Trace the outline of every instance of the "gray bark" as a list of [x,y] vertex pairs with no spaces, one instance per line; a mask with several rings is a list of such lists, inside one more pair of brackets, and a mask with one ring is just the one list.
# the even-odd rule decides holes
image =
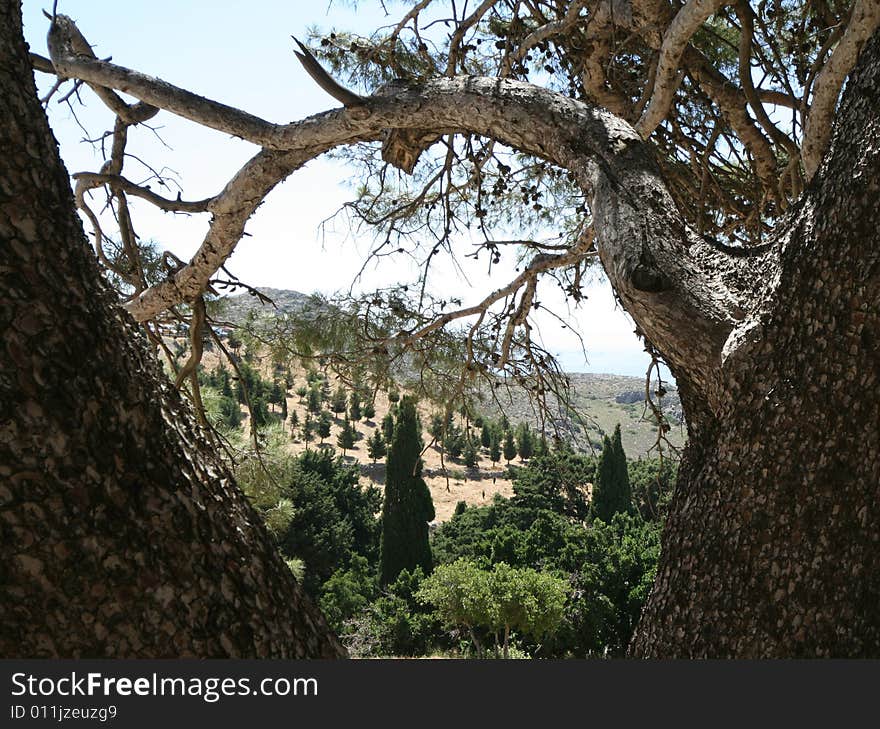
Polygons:
[[259,520],[224,467],[204,446],[205,438],[147,346],[134,321],[122,311],[100,275],[75,211],[69,181],[38,100],[22,34],[19,2],[1,0],[0,7],[0,272],[0,538],[4,547],[0,568],[0,656],[11,657],[331,657],[345,653],[320,615],[296,583]]
[[880,656],[880,247],[876,223],[880,214],[880,148],[880,37],[875,34],[849,83],[839,113],[832,148],[811,186],[781,227],[777,237],[778,259],[767,272],[769,285],[756,295],[752,314],[731,337],[721,374],[725,393],[715,415],[705,420],[699,439],[691,436],[664,537],[659,573],[632,646],[634,656],[736,656],[741,657]]

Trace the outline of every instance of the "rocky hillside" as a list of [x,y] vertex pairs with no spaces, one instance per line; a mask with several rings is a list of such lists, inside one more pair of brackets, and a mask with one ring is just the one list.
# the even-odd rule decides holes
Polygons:
[[[571,384],[571,403],[575,412],[563,412],[555,425],[559,430],[568,433],[585,449],[601,446],[602,437],[606,432],[610,435],[617,423],[621,424],[623,444],[629,458],[638,458],[651,452],[657,441],[657,426],[653,423],[645,404],[645,379],[612,374],[568,373]],[[233,323],[242,323],[252,311],[258,310],[270,316],[273,311],[286,312],[299,311],[309,300],[309,296],[295,291],[266,288],[259,291],[274,302],[276,309],[269,304],[262,304],[257,296],[245,294],[225,298],[221,317]],[[485,406],[486,414],[497,418],[503,411],[512,423],[529,422],[537,426],[538,420],[527,395],[514,392],[499,403]],[[683,446],[686,437],[678,392],[673,384],[664,382],[665,395],[660,402],[664,413],[672,427],[667,440],[676,448]],[[652,386],[652,391],[657,389],[656,381]]]

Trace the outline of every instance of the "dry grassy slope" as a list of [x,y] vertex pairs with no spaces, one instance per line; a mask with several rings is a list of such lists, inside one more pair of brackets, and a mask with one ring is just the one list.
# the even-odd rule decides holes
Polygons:
[[[512,495],[512,486],[510,481],[504,477],[505,467],[502,462],[493,467],[486,453],[482,453],[477,467],[472,469],[460,463],[450,462],[447,456],[442,464],[439,448],[429,445],[423,453],[423,475],[432,495],[438,521],[444,521],[450,518],[458,502],[463,500],[471,505],[488,504],[496,493],[508,496]],[[375,402],[376,416],[371,420],[365,419],[353,424],[359,435],[355,448],[347,451],[346,460],[358,464],[363,478],[384,489],[385,466],[382,461],[373,464],[367,453],[366,442],[376,428],[381,427],[381,421],[389,411],[389,402],[385,393],[379,393]],[[336,439],[344,421],[335,415],[330,435],[322,446],[314,441],[309,447],[336,447]],[[289,413],[295,410],[298,414],[299,422],[303,422],[307,411],[304,403],[294,394],[287,399]],[[290,452],[296,454],[306,449],[306,443],[298,437],[289,444]],[[422,422],[427,424],[432,410],[424,404],[420,404],[419,409]],[[305,372],[294,372],[295,381],[293,391],[305,383]],[[426,433],[426,445],[431,441]],[[335,389],[336,384],[331,381],[331,386]]]
[[[622,395],[629,394],[632,400],[645,390],[644,378],[605,374],[571,373],[572,401],[584,420],[578,435],[581,441],[600,445],[603,433],[611,433],[617,423],[621,424],[623,446],[629,458],[640,458],[650,453],[657,440],[657,429],[645,416],[645,402],[618,402]],[[439,449],[429,446],[423,455],[425,479],[433,496],[438,520],[448,520],[459,500],[474,505],[490,502],[495,493],[510,495],[513,490],[502,462],[493,467],[485,450],[481,453],[477,468],[469,469],[459,462],[442,464]],[[387,413],[389,404],[386,395],[380,393],[375,404],[377,414],[372,422],[363,420],[355,425],[359,435],[355,448],[348,451],[347,460],[358,464],[364,477],[382,488],[384,481],[384,464],[371,464],[367,454],[366,441]],[[514,425],[523,420],[537,426],[537,419],[526,395],[514,392],[496,404],[485,404],[485,415],[498,418],[503,411]],[[229,299],[222,318],[235,322],[243,320],[248,312],[260,306],[256,298],[244,295]],[[270,289],[263,289],[281,311],[303,305],[307,298],[298,292]],[[288,412],[297,411],[301,423],[307,410],[294,393],[297,387],[305,384],[305,370],[294,371],[295,382],[288,398]],[[677,423],[681,413],[677,390],[667,384],[668,395],[663,399],[664,411],[671,415],[671,423]],[[342,421],[336,418],[323,446],[310,445],[310,447],[336,447],[336,440]],[[674,447],[681,447],[685,439],[684,426],[674,426],[668,438]],[[298,437],[288,445],[292,453],[300,453],[307,445]],[[423,423],[427,424],[433,407],[422,402],[420,409]],[[268,361],[259,364],[264,375],[269,375]],[[212,366],[206,355],[206,366]],[[334,390],[337,384],[331,381]]]

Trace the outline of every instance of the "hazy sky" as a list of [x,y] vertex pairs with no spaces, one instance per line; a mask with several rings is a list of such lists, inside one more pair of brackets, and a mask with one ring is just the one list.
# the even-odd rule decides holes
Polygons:
[[[394,15],[385,17],[378,2],[363,2],[354,10],[349,3],[254,0],[249,3],[212,0],[59,0],[58,11],[74,18],[99,57],[112,56],[113,61],[277,122],[289,122],[338,105],[313,83],[293,56],[291,34],[304,39],[310,27],[347,29],[366,34],[369,30],[399,19],[400,4],[386,3]],[[370,237],[351,237],[343,220],[320,227],[351,196],[352,171],[335,161],[322,158],[309,163],[272,192],[245,228],[250,235],[239,244],[228,267],[250,285],[330,293],[349,288],[371,244]],[[161,139],[144,127],[130,132],[128,149],[181,184],[183,199],[198,199],[213,195],[258,148],[163,112],[153,119]],[[633,322],[616,306],[608,283],[596,280],[586,291],[589,299],[571,312],[571,320],[583,335],[587,351],[586,360],[575,337],[553,319],[537,318],[544,346],[559,356],[566,370],[643,375],[650,361],[633,333]],[[185,260],[195,252],[207,229],[207,216],[174,216],[133,200],[131,204],[137,233],[144,239],[153,238]],[[52,99],[48,113],[69,171],[97,171],[103,161],[100,152],[82,141],[86,135],[69,110]],[[453,288],[466,303],[475,302],[513,276],[513,261],[505,262],[487,278],[483,260],[460,259],[469,281],[458,279],[450,265],[438,269],[436,279]],[[23,0],[25,35],[33,50],[46,55],[44,7],[51,10],[51,0]],[[93,138],[112,127],[112,115],[87,89],[81,93],[85,106],[74,106],[78,120]],[[400,260],[368,269],[362,285],[369,287],[413,278],[415,270]],[[567,305],[550,280],[539,292],[541,301],[564,311]],[[127,159],[124,174],[137,183],[150,174],[135,159]],[[47,75],[36,74],[41,93],[51,85]]]

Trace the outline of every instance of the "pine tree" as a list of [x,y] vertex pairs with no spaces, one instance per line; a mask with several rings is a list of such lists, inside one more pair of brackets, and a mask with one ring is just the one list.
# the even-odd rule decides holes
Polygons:
[[369,401],[364,404],[363,409],[363,415],[365,419],[370,420],[375,417],[376,412],[374,403],[371,401]]
[[604,436],[602,453],[599,462],[591,500],[591,510],[594,517],[609,524],[615,513],[631,513],[633,509],[631,490],[628,475],[626,457],[622,447],[620,427],[618,423],[612,437]]
[[322,401],[320,389],[313,385],[308,392],[308,396],[307,407],[309,412],[315,414],[319,413],[321,410]]
[[349,416],[352,421],[357,422],[361,420],[362,416],[361,403],[360,396],[356,390],[351,393],[349,397]]
[[368,454],[375,464],[378,458],[382,458],[386,455],[387,451],[386,445],[380,429],[376,429],[368,440],[367,445]]
[[321,444],[323,444],[324,439],[330,436],[331,428],[331,421],[327,411],[322,411],[316,425],[316,432],[320,439]]
[[509,464],[512,459],[516,456],[517,450],[512,433],[509,430],[505,432],[503,444],[503,454],[506,461]]
[[517,440],[517,451],[521,460],[526,460],[532,457],[534,450],[534,438],[527,423],[521,423],[517,431],[516,442]]
[[401,401],[387,458],[385,495],[382,513],[382,529],[380,553],[380,581],[382,585],[392,584],[402,570],[420,567],[427,574],[432,570],[432,560],[428,537],[428,522],[435,518],[435,511],[429,490],[422,477],[420,454],[422,446],[415,404],[412,398],[405,396]]
[[356,432],[350,420],[346,418],[340,431],[337,436],[337,444],[343,451],[343,456],[345,456],[347,450],[354,447],[356,438]]
[[495,464],[500,460],[501,456],[501,450],[499,441],[497,437],[492,437],[489,448],[489,456],[492,463]]
[[382,425],[382,429],[384,440],[390,444],[393,438],[394,424],[395,426],[394,416],[390,412],[383,418]]
[[535,447],[534,454],[535,457],[544,457],[549,455],[549,446],[545,435],[542,433]]
[[333,396],[331,403],[331,410],[335,413],[340,414],[345,412],[347,407],[347,398],[344,390],[340,385],[337,389]]
[[281,411],[281,419],[282,423],[287,420],[288,416],[288,407],[287,402],[286,393],[283,393],[280,401]]
[[467,440],[462,454],[465,465],[471,468],[476,467],[478,460],[478,451],[476,443],[473,438],[468,438]]
[[481,436],[481,443],[482,447],[486,448],[490,448],[492,440],[492,436],[488,421],[487,423],[485,420],[482,425]]
[[306,445],[306,450],[308,450],[308,445],[313,439],[314,435],[314,422],[311,414],[307,412],[304,419],[301,430],[301,436]]

